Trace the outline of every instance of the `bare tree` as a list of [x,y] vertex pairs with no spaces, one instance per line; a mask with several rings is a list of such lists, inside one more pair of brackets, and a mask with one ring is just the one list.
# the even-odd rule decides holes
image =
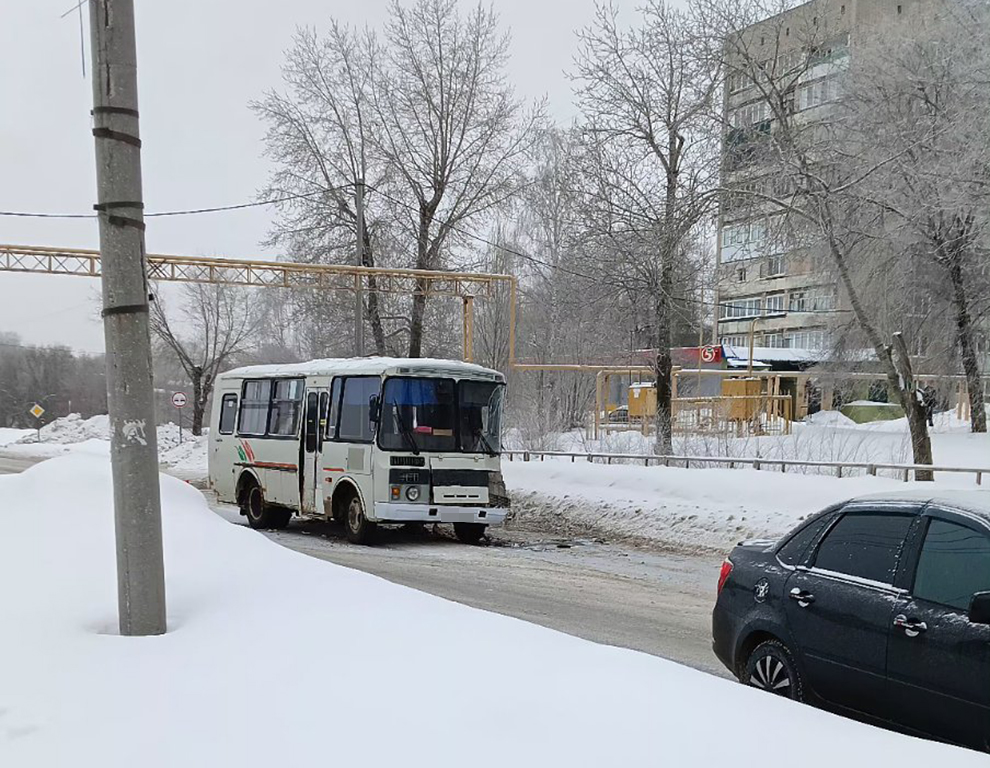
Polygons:
[[657,404],[656,452],[672,454],[672,330],[675,320],[675,273],[694,229],[712,208],[717,180],[717,132],[711,119],[720,81],[720,59],[712,54],[710,39],[700,31],[696,17],[654,0],[643,7],[640,27],[620,30],[614,6],[599,5],[595,24],[580,33],[581,48],[577,60],[577,91],[587,124],[591,213],[589,228],[600,240],[599,256],[606,261],[613,279],[650,296],[653,303]]
[[[283,67],[284,93],[272,90],[250,107],[267,125],[266,154],[276,166],[262,195],[265,199],[280,199],[278,216],[267,244],[286,245],[297,260],[355,263],[357,222],[356,197],[360,185],[364,194],[364,244],[361,264],[375,267],[379,257],[379,246],[391,221],[378,207],[375,192],[389,173],[373,152],[369,78],[373,77],[375,45],[373,39],[334,22],[324,38],[310,28],[297,31]],[[387,349],[376,277],[371,276],[362,320],[370,324],[377,354],[384,354]],[[318,312],[326,312],[338,294],[299,296]]]
[[878,166],[858,193],[888,214],[878,235],[897,247],[900,257],[899,269],[920,273],[909,298],[930,307],[947,306],[953,325],[944,336],[929,332],[920,351],[954,367],[954,358],[961,360],[971,404],[971,426],[973,432],[986,432],[986,413],[978,355],[980,329],[974,313],[974,298],[988,293],[986,238],[990,230],[990,130],[985,117],[990,107],[990,52],[985,31],[990,21],[986,4],[963,2],[933,2],[920,22],[875,35],[852,63],[842,110],[847,129],[843,144],[845,161],[862,166]]
[[235,357],[247,348],[257,327],[257,315],[252,304],[251,294],[243,289],[223,285],[201,284],[190,284],[183,287],[182,306],[177,312],[169,312],[159,291],[155,290],[156,298],[151,304],[151,331],[175,356],[191,383],[193,415],[191,428],[194,435],[201,436],[204,417],[217,375],[230,365]]
[[[383,46],[376,51],[374,74],[370,81],[376,126],[377,150],[390,170],[389,192],[397,202],[401,225],[415,244],[415,268],[439,269],[458,229],[502,207],[517,192],[523,165],[541,115],[539,108],[527,113],[506,78],[509,37],[500,30],[496,12],[479,4],[465,16],[459,12],[455,0],[418,0],[406,8],[393,0]],[[418,357],[422,352],[427,286],[421,283],[413,298],[409,331],[409,356]]]
[[[812,2],[792,11],[788,3],[756,2],[741,4],[735,0],[701,0],[709,28],[724,41],[727,76],[742,79],[748,91],[747,99],[759,108],[746,112],[730,109],[723,184],[727,193],[746,196],[758,203],[768,215],[785,214],[792,230],[797,231],[809,250],[822,259],[835,274],[859,331],[875,354],[890,391],[894,392],[908,419],[915,464],[932,464],[932,452],[924,410],[919,399],[907,344],[901,332],[892,332],[890,343],[885,342],[879,319],[864,290],[862,265],[876,264],[876,253],[885,250],[874,234],[883,227],[884,210],[861,196],[866,181],[893,158],[882,157],[867,165],[839,162],[834,152],[846,130],[834,105],[840,100],[844,64],[840,61],[848,43],[845,35],[835,38],[836,9],[826,3]],[[754,183],[753,175],[736,173],[758,162],[768,171]],[[931,472],[917,472],[917,479],[933,480]],[[817,68],[816,83],[808,82]]]

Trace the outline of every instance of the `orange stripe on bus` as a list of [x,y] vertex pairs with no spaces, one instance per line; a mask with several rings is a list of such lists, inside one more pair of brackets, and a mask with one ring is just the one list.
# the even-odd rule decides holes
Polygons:
[[343,472],[346,471],[342,468],[338,468],[324,467],[324,471],[329,472]]

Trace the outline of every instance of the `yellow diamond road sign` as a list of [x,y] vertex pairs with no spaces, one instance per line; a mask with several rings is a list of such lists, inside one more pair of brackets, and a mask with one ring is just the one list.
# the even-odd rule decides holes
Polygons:
[[45,413],[45,409],[38,404],[36,404],[30,409],[30,413],[37,419],[40,419],[43,414]]

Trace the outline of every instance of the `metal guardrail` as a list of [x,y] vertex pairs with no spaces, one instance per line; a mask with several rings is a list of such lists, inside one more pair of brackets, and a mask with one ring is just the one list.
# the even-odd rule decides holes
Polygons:
[[556,458],[569,458],[572,464],[581,458],[589,462],[599,461],[608,464],[615,462],[634,462],[649,466],[683,467],[721,465],[733,469],[739,466],[760,470],[766,468],[779,468],[782,473],[789,467],[810,467],[834,469],[837,477],[841,478],[846,470],[863,470],[869,475],[876,477],[878,470],[894,471],[900,474],[904,482],[911,480],[911,473],[920,471],[965,474],[975,474],[976,485],[982,485],[982,476],[990,473],[990,468],[969,468],[926,465],[861,462],[832,462],[786,459],[734,457],[715,457],[603,453],[587,453],[527,450],[503,450],[502,455],[512,461],[518,458],[523,461],[543,460],[547,457]]

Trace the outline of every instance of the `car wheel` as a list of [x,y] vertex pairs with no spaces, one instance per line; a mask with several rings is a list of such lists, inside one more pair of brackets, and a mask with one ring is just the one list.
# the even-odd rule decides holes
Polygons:
[[288,524],[291,517],[291,511],[286,509],[273,508],[265,502],[262,490],[257,484],[252,484],[246,493],[243,508],[243,512],[247,519],[249,526],[255,529],[284,529]]
[[377,528],[376,524],[367,520],[360,497],[355,493],[349,500],[345,508],[345,526],[347,539],[351,542],[357,544],[366,544],[370,542]]
[[454,523],[454,529],[457,539],[463,543],[468,544],[477,544],[484,536],[487,528],[487,524],[473,523]]
[[758,645],[750,655],[747,661],[742,680],[746,684],[797,701],[803,701],[803,682],[793,656],[784,644],[776,640],[768,640]]

